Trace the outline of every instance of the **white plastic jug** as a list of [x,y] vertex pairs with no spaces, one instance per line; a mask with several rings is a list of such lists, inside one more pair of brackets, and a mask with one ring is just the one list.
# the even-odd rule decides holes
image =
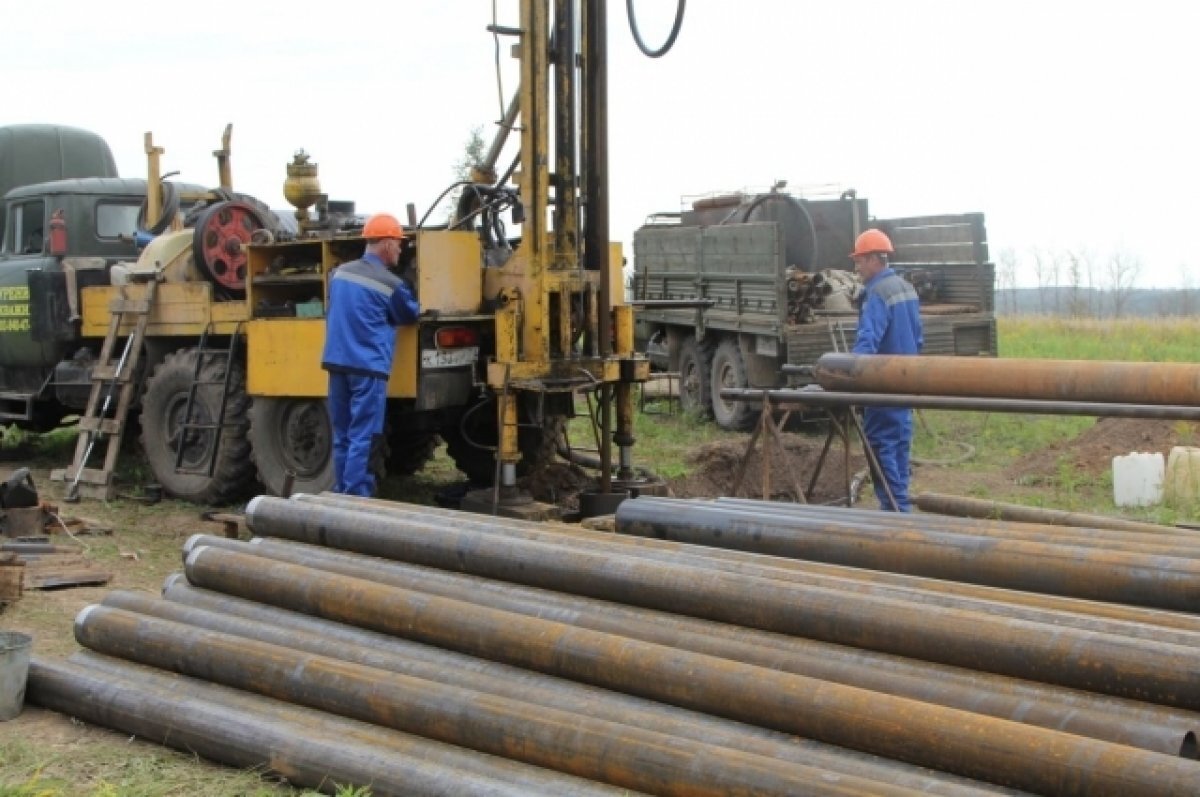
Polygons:
[[1200,448],[1179,446],[1171,448],[1167,462],[1164,487],[1165,499],[1172,506],[1182,507],[1200,503]]
[[1112,461],[1113,475],[1114,503],[1119,507],[1146,506],[1161,503],[1163,496],[1164,470],[1164,458],[1161,452],[1132,452],[1127,455],[1113,457]]

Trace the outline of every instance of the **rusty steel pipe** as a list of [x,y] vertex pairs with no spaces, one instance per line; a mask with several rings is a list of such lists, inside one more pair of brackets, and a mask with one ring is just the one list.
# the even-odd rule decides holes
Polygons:
[[[365,765],[357,769],[357,778],[333,778],[324,759],[319,760],[327,772],[323,786],[329,787],[332,781],[370,785],[372,795],[447,794],[475,793],[502,795],[572,795],[576,797],[613,797],[640,793],[427,739],[422,737],[257,695],[83,649],[71,655],[66,663],[82,667],[85,671],[127,681],[129,690],[184,695],[210,705],[287,722],[296,722],[320,730],[323,738],[345,738],[365,745]],[[421,782],[431,762],[438,777],[425,788]],[[372,780],[372,770],[383,759],[385,778]],[[282,772],[290,781],[301,782]],[[398,783],[394,789],[388,780]]]
[[141,737],[244,770],[268,768],[300,787],[327,788],[331,782],[370,787],[374,795],[444,795],[451,792],[519,796],[532,794],[617,795],[626,791],[507,761],[401,733],[189,679],[169,675],[150,668],[91,654],[70,663],[35,657],[29,667],[27,695],[29,702],[98,725]]
[[1200,547],[1200,536],[1194,533],[1188,534],[1167,526],[1099,515],[1058,510],[962,496],[923,492],[914,497],[915,502],[922,511],[950,516],[1015,522],[1045,524],[1138,533],[1149,538],[1160,538],[1191,542]]
[[[661,552],[655,558],[742,573],[790,579],[785,571],[860,580],[880,584],[1040,608],[1200,633],[1200,616],[1037,593],[854,568],[818,562],[771,557],[727,549],[690,545],[643,537],[634,537],[590,530],[570,525],[550,525],[505,518],[479,518],[452,510],[329,494],[319,496],[294,496],[290,500],[433,523],[435,528],[449,520],[457,527],[484,530],[525,539],[548,541],[590,550],[606,546],[630,546],[642,557],[648,551]],[[866,511],[828,508],[832,511]],[[898,513],[885,513],[896,518]],[[734,502],[746,499],[727,499]]]
[[698,505],[795,519],[796,523],[813,527],[822,526],[834,534],[838,528],[860,528],[909,529],[1052,544],[1090,547],[1100,551],[1126,551],[1195,559],[1200,558],[1200,542],[1186,539],[1178,542],[1141,533],[1095,529],[1056,527],[1045,524],[1018,523],[985,519],[947,517],[943,515],[916,514],[830,507],[811,507],[797,504],[787,505],[746,499],[702,501],[688,500]]
[[845,408],[855,406],[898,407],[917,409],[1012,413],[1038,415],[1069,415],[1171,420],[1200,421],[1200,407],[1194,406],[1088,402],[936,395],[794,389],[784,388],[773,389],[725,388],[719,392],[724,399],[756,404],[768,399],[775,407],[802,407]]
[[[445,597],[756,665],[965,710],[1169,754],[1195,758],[1200,716],[1190,712],[915,660],[658,612],[438,571],[292,543],[266,541],[258,546],[217,537],[208,537],[212,545]],[[177,573],[164,586],[164,598],[191,606],[341,639],[344,627],[289,612],[191,586]]]
[[1200,405],[1200,365],[1187,363],[1090,361],[1017,358],[975,358],[944,356],[905,356],[828,353],[819,357],[813,372],[818,383],[827,390],[1057,401],[1192,406]]
[[[953,795],[994,793],[978,783],[764,729],[647,701],[639,698],[437,648],[388,635],[303,616],[282,609],[257,604],[259,619],[251,619],[231,611],[242,599],[210,593],[210,602],[220,607],[215,610],[154,598],[141,593],[114,591],[104,598],[102,605],[377,668],[406,675],[568,711],[709,744],[905,787],[929,794]],[[310,620],[308,630],[296,620]]]
[[[791,512],[867,521],[915,524],[923,527],[963,531],[967,533],[1003,536],[1013,531],[1028,531],[1088,542],[1101,547],[1109,542],[1121,542],[1165,546],[1184,552],[1193,552],[1200,558],[1200,535],[1171,527],[1102,516],[1010,504],[981,499],[925,493],[929,506],[947,510],[930,509],[917,513],[896,513],[873,509],[787,503],[755,499],[720,497],[706,501],[719,505],[739,506],[765,512]],[[1001,517],[991,512],[1007,513],[1006,507],[1013,507],[1012,517]],[[1087,525],[1086,521],[1094,521],[1099,525]],[[689,499],[702,504],[707,500]],[[1029,510],[1022,518],[1020,510]]]
[[806,527],[794,518],[676,500],[644,497],[621,504],[616,514],[618,532],[760,553],[1002,587],[1179,611],[1195,611],[1200,605],[1200,560],[1155,554],[1100,550],[1088,547],[1001,539],[916,529],[844,528],[837,533]]
[[631,789],[665,795],[723,795],[737,792],[788,795],[818,786],[821,794],[913,794],[917,792],[861,779],[686,740],[629,726],[411,677],[93,604],[76,618],[75,633],[81,645],[100,652],[357,719]]
[[[1044,535],[1033,539],[1043,539],[1048,542],[1077,541],[1103,547],[1109,541],[1135,546],[1160,547],[1190,558],[1200,558],[1200,534],[1152,524],[1133,524],[1153,531],[1098,527],[1064,526],[1053,523],[995,519],[988,517],[958,517],[928,513],[911,514],[869,509],[790,503],[744,498],[719,497],[712,499],[679,499],[702,505],[713,504],[724,507],[742,507],[762,512],[816,516],[874,524],[901,524],[960,533],[1005,536],[1012,534]],[[375,514],[384,514],[442,522],[448,517],[472,527],[501,528],[535,532],[549,529],[554,533],[595,541],[614,540],[612,533],[589,530],[570,524],[547,524],[515,519],[477,516],[455,510],[346,496],[298,494],[290,498],[301,503],[337,507]]]
[[605,551],[591,552],[460,529],[449,523],[432,534],[425,528],[410,528],[398,518],[307,507],[290,501],[260,496],[246,508],[256,531],[270,529],[270,533],[410,562],[669,611],[967,667],[1188,708],[1200,708],[1200,679],[1193,679],[1188,648],[891,599],[878,598],[667,563],[645,561]]
[[376,630],[447,647],[693,709],[995,783],[1043,793],[1070,794],[1184,793],[1193,788],[1200,769],[1195,762],[1072,735],[803,677],[419,593],[208,547],[194,550],[185,568],[190,582]]
[[[515,521],[492,524],[483,519],[453,518],[455,527],[544,542],[588,552],[598,551],[597,546],[620,549],[644,559],[718,569],[727,572],[782,579],[797,583],[988,613],[1091,630],[1183,644],[1200,644],[1200,618],[1187,617],[1162,624],[1144,625],[1146,618],[1166,614],[1143,609],[1137,617],[1107,616],[1129,614],[1127,609],[1105,607],[1075,599],[1027,594],[1013,596],[1010,590],[998,595],[996,587],[976,587],[914,576],[890,576],[880,572],[773,557],[767,559],[752,553],[739,552],[632,536],[543,526]],[[414,528],[421,524],[432,532],[447,522],[434,514],[421,512],[419,508],[396,511],[379,508],[356,508],[346,503],[322,502],[325,507],[339,506],[357,512],[387,516]],[[836,533],[837,525],[821,525],[816,531]]]

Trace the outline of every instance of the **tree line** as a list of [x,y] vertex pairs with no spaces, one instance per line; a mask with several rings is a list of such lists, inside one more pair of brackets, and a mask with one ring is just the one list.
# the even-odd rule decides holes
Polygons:
[[[1191,316],[1200,311],[1200,289],[1187,266],[1180,266],[1181,287],[1166,289],[1139,288],[1137,284],[1144,268],[1141,258],[1125,250],[1115,249],[1105,255],[1084,247],[1073,249],[1032,248],[1023,254],[1011,247],[1000,250],[996,262],[996,313],[1011,315],[1036,314],[1079,318],[1119,318],[1129,316]],[[1018,281],[1030,274],[1034,279],[1034,287],[1018,287]]]

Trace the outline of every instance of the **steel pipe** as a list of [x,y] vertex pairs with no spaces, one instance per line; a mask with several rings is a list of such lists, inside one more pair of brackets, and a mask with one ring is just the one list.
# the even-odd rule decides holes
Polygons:
[[[904,761],[1040,793],[1071,794],[1191,793],[1200,770],[1195,762],[799,676],[409,591],[205,546],[192,552],[186,567],[189,582],[348,623],[579,680]],[[86,636],[87,645],[108,644],[115,634],[100,629]],[[156,646],[133,641],[121,655],[137,655]]]
[[860,595],[673,564],[641,561],[637,558],[599,550],[590,552],[459,529],[448,523],[435,534],[407,526],[395,518],[313,509],[298,503],[263,496],[253,500],[246,510],[256,529],[271,529],[273,534],[461,572],[638,605],[993,672],[1189,708],[1200,706],[1200,665],[1192,661],[1191,648],[1125,638],[935,606]]
[[[1033,507],[965,497],[925,493],[913,500],[927,496],[929,506],[946,510],[932,508],[918,513],[896,513],[873,509],[789,503],[746,498],[718,497],[710,501],[718,505],[742,506],[759,511],[788,512],[800,514],[822,514],[832,517],[881,523],[900,523],[1002,537],[1013,531],[1027,531],[1087,542],[1102,547],[1110,541],[1164,546],[1200,557],[1200,535],[1172,527],[1117,518]],[[690,499],[702,504],[706,500]]]
[[210,608],[153,598],[141,593],[114,591],[105,598],[102,605],[390,671],[558,709],[780,760],[898,785],[928,794],[984,794],[982,784],[772,731],[706,715],[386,635],[303,616],[279,608],[249,603],[255,620],[236,611],[244,600],[208,592]]
[[84,654],[69,663],[36,657],[30,663],[27,696],[31,703],[98,725],[130,734],[232,766],[257,770],[268,768],[300,787],[327,788],[331,782],[370,787],[373,795],[441,795],[468,793],[486,795],[611,795],[628,793],[622,790],[315,711],[94,654]]
[[[793,794],[815,788],[822,794],[913,794],[917,792],[714,746],[693,742],[629,726],[419,679],[94,604],[82,611],[75,621],[77,641],[92,650],[369,722],[619,786],[661,795]],[[1173,763],[1179,759],[1144,753]],[[1161,771],[1169,779],[1170,767]]]
[[938,356],[907,356],[828,353],[818,359],[814,371],[818,383],[828,390],[1057,401],[1200,406],[1200,365],[1193,363],[1129,362]]
[[[368,558],[294,543],[270,542],[255,546],[211,536],[212,545],[354,577],[508,611],[843,684],[1169,754],[1196,758],[1195,736],[1200,729],[1200,716],[1191,712],[952,667],[654,611]],[[343,627],[191,586],[182,577],[172,576],[163,590],[168,600],[341,640]]]
[[1181,611],[1200,609],[1200,560],[1155,554],[1100,550],[1084,546],[1031,542],[904,528],[842,528],[836,533],[806,527],[794,518],[677,500],[644,497],[621,504],[616,515],[617,529],[621,533],[737,549],[759,553],[1031,591]]
[[[1194,421],[1200,420],[1200,406],[1191,405],[1111,403],[1076,401],[978,397],[905,393],[837,391],[831,390],[724,388],[719,392],[724,399],[757,404],[767,399],[778,407],[805,407],[844,408],[854,406],[899,407],[918,409],[1013,413],[1037,415],[1070,415]],[[949,358],[966,360],[970,358]]]
[[[777,578],[800,584],[956,608],[1095,631],[1184,644],[1200,644],[1200,618],[1190,617],[1160,626],[1143,624],[1144,618],[1165,613],[1143,610],[1138,617],[1104,616],[1105,607],[1087,610],[1096,603],[1051,596],[1041,597],[1026,593],[1014,595],[1011,590],[1000,592],[994,587],[979,587],[914,576],[898,576],[839,565],[828,565],[778,557],[765,558],[757,554],[631,536],[543,527],[518,521],[492,524],[482,516],[477,522],[467,517],[453,519],[454,527],[548,543],[587,553],[606,549],[652,561],[695,566],[758,577]],[[349,510],[351,519],[362,513],[385,516],[412,529],[423,528],[433,533],[448,521],[414,508],[395,512],[377,508],[359,509],[352,505],[326,501],[321,505]],[[820,525],[814,531],[835,534],[837,525]],[[1129,614],[1129,610],[1111,609],[1113,615]],[[705,508],[709,503],[691,502]]]
[[[791,579],[793,573],[819,575],[979,599],[993,603],[998,602],[1099,617],[1200,633],[1200,617],[1195,615],[942,580],[801,560],[772,557],[729,549],[690,545],[643,537],[634,537],[590,530],[566,524],[552,526],[513,519],[476,516],[452,510],[367,499],[323,494],[319,496],[292,496],[295,501],[405,519],[409,522],[428,523],[433,530],[450,521],[456,527],[483,531],[526,539],[544,541],[592,551],[605,547],[624,547],[625,551],[677,563],[711,567],[737,573]],[[808,504],[810,511],[846,512],[867,511],[816,507]],[[716,503],[735,502],[747,499],[717,499]],[[897,518],[897,513],[873,512]],[[1152,634],[1151,629],[1143,629],[1142,635]],[[1042,619],[1055,622],[1053,616]],[[770,504],[779,507],[795,505]]]
[[1200,535],[1184,532],[1167,526],[1099,515],[1027,506],[1013,503],[934,493],[924,492],[917,495],[914,500],[921,511],[957,517],[988,519],[1000,521],[1056,525],[1086,528],[1092,530],[1102,529],[1120,532],[1134,532],[1151,539],[1166,539],[1190,542],[1200,547]]
[[1193,541],[1175,543],[1143,533],[1054,527],[1046,524],[1015,523],[981,519],[952,518],[947,516],[814,506],[776,503],[746,499],[701,501],[686,499],[697,505],[752,513],[758,516],[774,516],[786,518],[800,526],[821,527],[835,534],[837,529],[905,529],[1058,545],[1082,546],[1101,552],[1105,551],[1155,554],[1188,559],[1200,559],[1200,547]]

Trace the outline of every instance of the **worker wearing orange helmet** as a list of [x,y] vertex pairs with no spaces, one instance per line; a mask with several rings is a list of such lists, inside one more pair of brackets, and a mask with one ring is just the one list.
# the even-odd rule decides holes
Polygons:
[[[924,344],[918,297],[913,287],[889,266],[889,256],[894,253],[892,241],[879,229],[868,229],[858,236],[851,256],[856,271],[865,288],[853,353],[861,354],[917,355]],[[864,412],[864,430],[881,472],[872,474],[876,495],[883,509],[910,513],[909,480],[910,451],[913,433],[912,409],[908,408],[886,407],[865,407]]]
[[333,428],[333,450],[336,492],[370,497],[376,490],[370,464],[373,447],[384,432],[387,382],[391,372],[396,339],[395,327],[416,323],[421,310],[407,281],[390,271],[398,265],[403,245],[404,231],[399,221],[390,214],[375,214],[368,219],[361,233],[368,241],[362,258],[338,266],[330,279],[322,366],[329,374],[328,405]]

